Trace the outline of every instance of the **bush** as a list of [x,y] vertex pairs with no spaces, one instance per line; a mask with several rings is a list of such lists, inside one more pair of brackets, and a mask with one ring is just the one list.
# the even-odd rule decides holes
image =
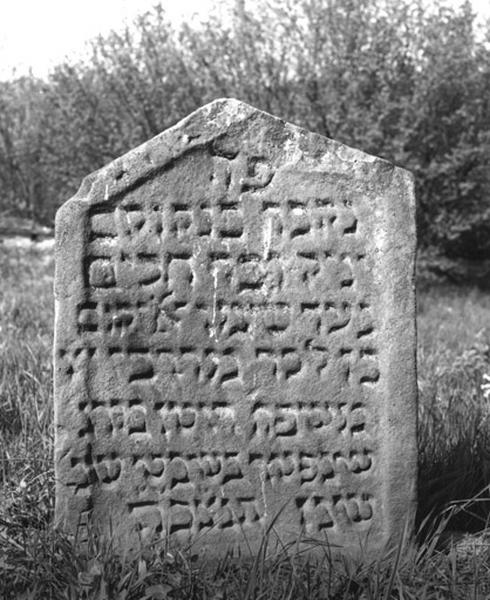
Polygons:
[[441,0],[426,11],[409,0],[378,2],[374,0],[259,0],[250,11],[239,1],[228,18],[211,17],[199,24],[172,27],[160,5],[140,16],[130,28],[92,40],[90,60],[60,64],[44,82],[28,77],[0,84],[0,182],[4,191],[0,207],[50,222],[58,206],[75,192],[83,176],[161,131],[201,105],[217,97],[234,96],[299,125],[386,158],[413,171],[417,180],[419,240],[422,249],[431,249],[437,266],[444,270],[444,260],[490,258],[490,176],[487,168],[490,155],[490,28],[477,29],[468,0],[458,8],[450,8]]

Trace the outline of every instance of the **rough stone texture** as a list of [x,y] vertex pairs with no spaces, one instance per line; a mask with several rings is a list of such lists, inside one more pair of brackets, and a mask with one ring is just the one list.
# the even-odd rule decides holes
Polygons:
[[78,194],[58,211],[56,229],[56,316],[55,369],[57,522],[82,538],[88,520],[117,536],[120,545],[170,537],[177,543],[195,540],[195,546],[217,555],[246,536],[253,549],[271,520],[280,512],[275,528],[285,542],[302,534],[341,546],[346,553],[355,552],[366,536],[374,552],[396,536],[414,516],[416,471],[416,421],[414,273],[415,234],[412,178],[407,172],[388,163],[296,127],[235,100],[224,99],[201,108],[180,123],[85,179]]

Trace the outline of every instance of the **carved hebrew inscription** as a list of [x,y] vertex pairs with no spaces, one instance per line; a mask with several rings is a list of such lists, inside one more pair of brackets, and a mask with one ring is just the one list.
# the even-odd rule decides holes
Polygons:
[[171,536],[178,541],[201,540],[207,544],[259,539],[268,523],[280,512],[278,524],[286,538],[300,534],[336,540],[368,529],[381,520],[378,432],[380,374],[377,309],[370,266],[370,227],[358,212],[355,193],[330,185],[327,174],[283,170],[276,156],[250,149],[225,150],[217,143],[206,144],[184,154],[155,176],[89,205],[84,214],[80,293],[71,315],[73,334],[58,338],[56,352],[59,423],[69,433],[58,442],[58,472],[62,485],[62,509],[81,526],[94,515],[107,515],[145,541]]
[[[305,198],[266,192],[274,173],[264,157],[238,155],[233,158],[212,156],[209,176],[220,193],[193,203],[180,195],[163,203],[145,200],[93,206],[88,213],[88,242],[84,259],[86,299],[77,306],[78,339],[70,349],[59,349],[59,358],[72,385],[83,385],[84,393],[79,396],[77,441],[70,453],[71,472],[68,484],[76,495],[94,486],[114,490],[130,483],[126,512],[142,526],[162,533],[199,534],[205,529],[232,530],[238,535],[242,527],[256,528],[264,520],[267,500],[258,492],[269,487],[281,500],[266,508],[280,510],[281,501],[291,494],[297,527],[312,535],[349,522],[356,524],[372,519],[376,501],[368,475],[372,468],[374,447],[366,417],[366,405],[379,378],[372,313],[356,274],[363,267],[363,241],[356,216],[349,204],[324,194]],[[261,215],[261,231],[251,231],[245,213],[252,208]],[[352,489],[345,483],[358,479]]]

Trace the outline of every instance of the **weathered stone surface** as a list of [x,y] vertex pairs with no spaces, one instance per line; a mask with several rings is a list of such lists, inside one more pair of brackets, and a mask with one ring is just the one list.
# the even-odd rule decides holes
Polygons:
[[353,553],[367,534],[372,550],[380,548],[414,517],[416,450],[415,328],[413,275],[415,244],[412,176],[388,163],[296,127],[235,100],[217,100],[86,179],[77,195],[59,209],[56,230],[56,318],[55,367],[57,522],[71,531],[91,520],[122,538],[147,541],[170,534],[175,542],[194,541],[215,555],[246,538],[256,548],[264,529],[280,511],[275,527],[284,542],[304,535],[324,539]]

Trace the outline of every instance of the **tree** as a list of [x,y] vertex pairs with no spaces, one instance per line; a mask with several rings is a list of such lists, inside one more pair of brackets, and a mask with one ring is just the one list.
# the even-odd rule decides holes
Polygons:
[[90,61],[66,62],[55,68],[46,83],[30,77],[0,86],[0,178],[5,191],[4,206],[52,220],[56,207],[76,190],[83,176],[171,125],[197,107],[217,97],[234,96],[299,125],[386,158],[415,172],[419,202],[419,240],[422,248],[434,248],[450,257],[490,257],[490,203],[488,166],[490,150],[490,26],[478,33],[469,2],[453,9],[441,1],[429,10],[418,0],[259,0],[250,11],[243,0],[238,0],[227,17],[212,16],[197,24],[185,24],[175,30],[160,6],[141,15],[132,26],[92,41]]
[[42,126],[44,122],[44,102],[42,82],[32,77],[24,77],[12,82],[0,83],[0,185],[2,189],[2,209],[16,215],[22,214],[41,222],[49,220],[45,204],[46,198],[42,154]]

